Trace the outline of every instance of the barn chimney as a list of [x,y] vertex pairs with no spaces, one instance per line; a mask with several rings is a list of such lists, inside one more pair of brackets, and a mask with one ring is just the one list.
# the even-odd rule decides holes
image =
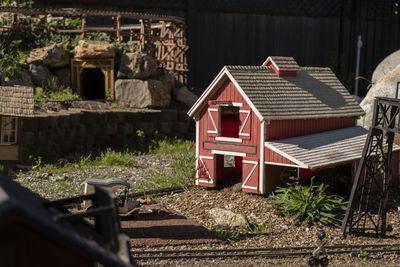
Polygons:
[[274,71],[279,77],[295,77],[297,76],[297,72],[300,68],[296,61],[295,61],[293,57],[271,56],[267,58],[267,59],[263,64],[262,66],[271,67]]

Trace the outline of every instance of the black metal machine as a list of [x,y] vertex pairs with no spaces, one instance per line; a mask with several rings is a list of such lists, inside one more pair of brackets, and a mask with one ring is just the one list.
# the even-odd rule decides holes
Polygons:
[[[400,119],[399,113],[400,107],[400,100],[396,98],[388,98],[378,97],[375,99],[372,126],[367,137],[361,159],[358,166],[345,216],[342,225],[342,232],[345,234],[376,234],[381,236],[385,236],[387,230],[386,221],[387,204],[389,191],[388,188],[392,175],[392,152],[395,133],[400,133],[399,123]],[[386,135],[386,144],[384,144],[384,135]]]

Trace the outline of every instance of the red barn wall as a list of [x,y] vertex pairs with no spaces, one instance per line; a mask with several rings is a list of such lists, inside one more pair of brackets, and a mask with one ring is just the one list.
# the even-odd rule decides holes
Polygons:
[[[250,139],[242,139],[242,143],[239,145],[249,145],[256,146],[256,154],[246,154],[247,156],[243,160],[253,161],[257,161],[258,164],[253,173],[257,175],[257,179],[250,179],[248,185],[258,187],[259,180],[258,177],[260,165],[259,162],[260,154],[260,129],[261,123],[260,121],[254,112],[231,81],[227,80],[209,100],[210,101],[214,100],[217,101],[230,101],[244,104],[240,109],[251,110],[250,116],[251,118],[251,130]],[[204,141],[216,141],[215,136],[211,136],[207,131],[208,123],[208,114],[207,110],[208,106],[206,106],[200,114],[199,119],[199,155],[208,156],[213,156],[210,150],[204,149],[203,144]],[[242,189],[245,191],[255,193],[259,193],[259,189],[258,191]]]
[[266,137],[267,141],[271,140],[275,140],[310,134],[315,133],[349,127],[355,126],[356,121],[356,117],[339,117],[337,118],[329,118],[307,119],[283,120],[271,120],[269,125],[267,126]]

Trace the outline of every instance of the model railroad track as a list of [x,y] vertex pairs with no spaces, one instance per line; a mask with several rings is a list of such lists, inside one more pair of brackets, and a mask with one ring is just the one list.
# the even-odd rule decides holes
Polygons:
[[[311,256],[313,251],[317,247],[283,247],[281,248],[254,248],[232,249],[219,249],[197,250],[158,250],[136,251],[131,251],[132,257],[138,261],[143,261],[157,259],[161,260],[164,259],[187,259],[222,258],[245,258],[254,257],[273,258],[304,257]],[[368,252],[369,254],[382,253],[391,254],[396,253],[400,253],[400,245],[384,244],[382,245],[338,245],[326,246],[325,250],[328,255],[349,254],[358,255],[361,250]]]

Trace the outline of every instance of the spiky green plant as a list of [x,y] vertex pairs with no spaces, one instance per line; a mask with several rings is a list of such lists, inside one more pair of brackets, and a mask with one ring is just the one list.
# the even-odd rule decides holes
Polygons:
[[284,188],[279,188],[271,195],[271,202],[275,210],[278,215],[285,215],[294,216],[294,222],[297,224],[303,222],[307,224],[313,224],[318,223],[326,225],[341,223],[347,203],[340,195],[330,195],[325,192],[328,187],[323,184],[314,186],[312,178],[310,186],[304,186],[297,184]]

